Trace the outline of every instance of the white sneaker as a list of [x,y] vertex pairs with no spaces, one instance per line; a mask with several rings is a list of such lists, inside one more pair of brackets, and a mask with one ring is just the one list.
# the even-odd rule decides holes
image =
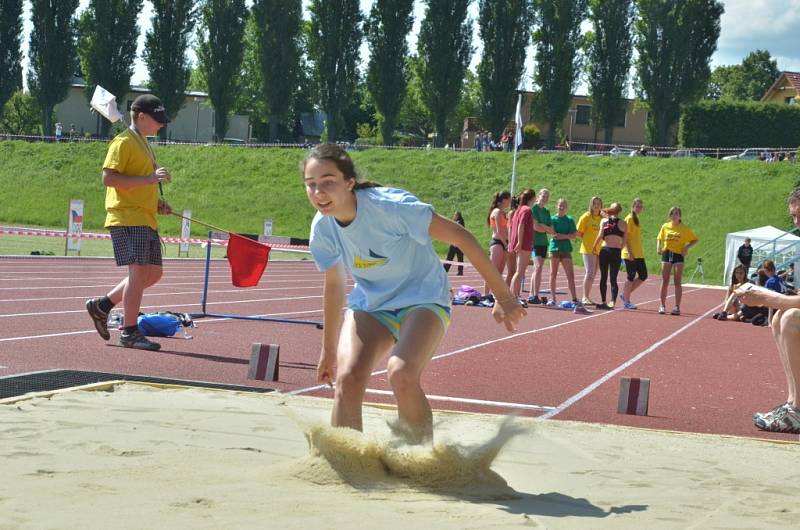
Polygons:
[[662,314],[662,315],[666,313],[666,310],[664,306],[662,305],[660,305],[658,310],[658,314]]

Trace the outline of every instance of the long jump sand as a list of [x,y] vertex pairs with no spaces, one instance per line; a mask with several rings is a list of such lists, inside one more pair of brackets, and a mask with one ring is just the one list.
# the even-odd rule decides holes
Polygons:
[[272,394],[260,395],[192,389],[168,390],[133,384],[113,386],[113,391],[74,391],[0,405],[0,529],[140,528],[420,529],[601,528],[794,528],[800,518],[797,494],[800,477],[800,445],[702,435],[666,433],[578,423],[466,414],[435,414],[437,444],[432,448],[409,448],[392,440],[386,422],[396,416],[393,410],[365,407],[365,436],[327,428],[330,400]]

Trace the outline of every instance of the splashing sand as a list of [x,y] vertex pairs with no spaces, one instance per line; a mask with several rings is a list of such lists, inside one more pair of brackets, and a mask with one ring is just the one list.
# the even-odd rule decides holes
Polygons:
[[491,465],[505,444],[513,437],[528,430],[513,422],[510,416],[499,424],[497,433],[485,442],[469,445],[448,441],[437,442],[432,445],[406,445],[396,438],[384,440],[372,438],[352,429],[336,428],[321,424],[307,424],[303,426],[309,446],[309,456],[292,463],[291,472],[295,477],[323,485],[339,485],[346,484],[358,489],[414,489],[475,499],[510,499],[520,497],[503,478],[491,469]]

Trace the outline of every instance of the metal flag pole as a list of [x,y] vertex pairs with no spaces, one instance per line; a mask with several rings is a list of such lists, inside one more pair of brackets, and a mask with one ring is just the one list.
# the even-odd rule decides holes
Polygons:
[[515,121],[516,129],[514,139],[514,147],[512,167],[512,175],[510,192],[512,197],[515,197],[516,181],[516,164],[518,147],[522,142],[522,119],[521,114],[522,92],[520,91],[518,95],[518,99],[515,116]]

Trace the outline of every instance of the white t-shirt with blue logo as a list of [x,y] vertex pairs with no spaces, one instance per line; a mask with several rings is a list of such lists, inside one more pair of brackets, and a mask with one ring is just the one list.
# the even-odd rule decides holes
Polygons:
[[379,187],[356,190],[357,210],[355,219],[347,226],[340,226],[333,216],[325,216],[318,212],[312,221],[310,233],[310,250],[318,269],[324,272],[341,260],[354,279],[355,285],[348,298],[348,303],[352,309],[367,311],[396,310],[417,304],[432,303],[450,307],[449,282],[440,261],[433,248],[429,234],[433,208],[406,191],[398,189]]

